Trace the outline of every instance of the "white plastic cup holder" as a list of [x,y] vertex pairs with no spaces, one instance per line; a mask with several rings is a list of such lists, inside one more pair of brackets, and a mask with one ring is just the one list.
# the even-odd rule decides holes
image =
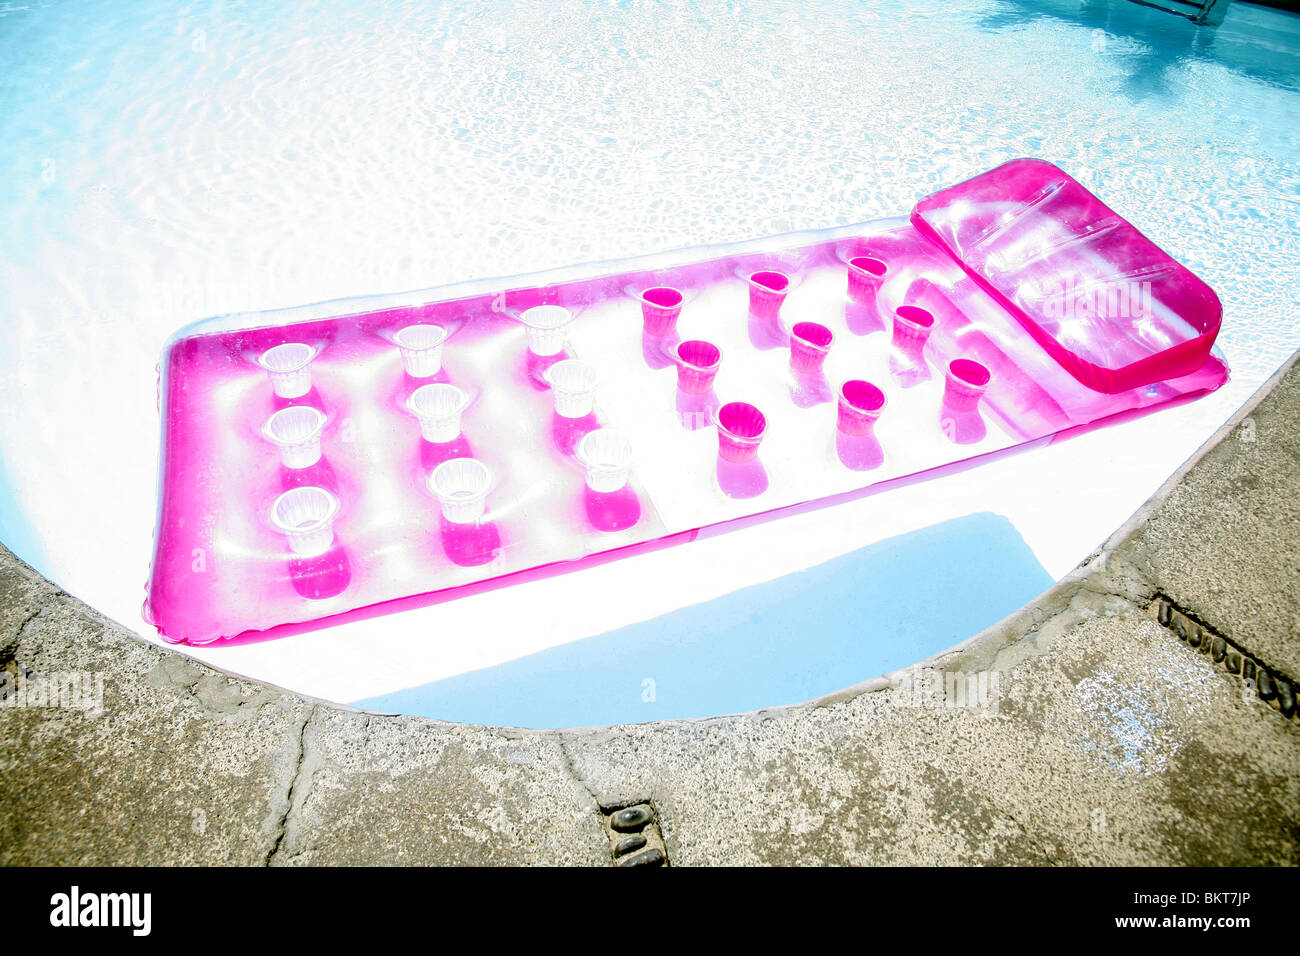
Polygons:
[[321,436],[326,420],[325,415],[316,408],[304,405],[286,407],[272,414],[263,427],[263,436],[277,446],[283,466],[292,469],[306,468],[317,463],[321,457]]
[[447,330],[440,325],[418,324],[400,329],[393,337],[393,341],[397,346],[401,354],[406,372],[414,378],[427,378],[436,375],[441,369],[441,355],[443,345],[448,335]]
[[471,458],[455,458],[438,465],[429,476],[428,486],[440,503],[443,516],[447,521],[458,524],[476,523],[485,513],[485,500],[491,485],[491,472],[481,461]]
[[567,327],[574,317],[567,308],[556,305],[539,305],[526,310],[520,315],[520,319],[526,327],[527,344],[530,351],[539,356],[549,356],[558,354],[564,350],[567,334]]
[[579,443],[577,456],[586,468],[586,485],[595,493],[609,493],[617,491],[626,485],[630,477],[632,458],[632,448],[630,440],[621,432],[615,429],[601,428],[588,433]]
[[276,529],[285,535],[292,552],[302,556],[317,556],[329,550],[333,543],[333,525],[340,508],[338,499],[328,491],[315,486],[303,486],[286,491],[277,498],[271,507],[271,520]]
[[269,349],[259,357],[258,362],[269,374],[274,392],[278,397],[287,399],[303,397],[311,390],[311,363],[319,352],[315,347],[301,343],[285,343]]
[[422,436],[427,442],[444,443],[453,441],[460,435],[462,414],[469,402],[460,388],[450,384],[438,383],[422,386],[414,391],[408,401],[408,409],[418,417]]
[[554,396],[556,414],[566,418],[581,418],[591,413],[594,407],[597,373],[594,367],[588,363],[577,359],[568,359],[557,362],[548,368],[544,376],[550,385]]

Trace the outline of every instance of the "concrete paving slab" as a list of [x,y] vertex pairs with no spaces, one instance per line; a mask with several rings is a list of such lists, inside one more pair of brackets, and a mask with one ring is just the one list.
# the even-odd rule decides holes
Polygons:
[[1293,362],[1086,563],[1014,616],[933,659],[805,705],[715,719],[556,732],[483,728],[354,711],[221,673],[141,640],[60,591],[0,547],[0,864],[268,863],[612,864],[608,811],[648,801],[670,864],[1297,864],[1300,858],[1300,722],[1208,650],[1158,622],[1166,598],[1285,678],[1298,676],[1295,605],[1300,379]]
[[1227,436],[1210,448],[1131,538],[1127,556],[1176,603],[1291,678],[1300,681],[1300,375],[1281,376],[1267,398],[1245,414]]
[[677,864],[1290,864],[1300,862],[1296,825],[1300,800],[1300,730],[1222,673],[1143,614],[1134,611],[1111,617],[1084,617],[1060,637],[1043,641],[1028,659],[998,674],[995,707],[955,707],[916,696],[904,682],[824,708],[674,726],[633,726],[569,741],[577,771],[602,801],[619,802],[643,793],[659,811],[670,860]]

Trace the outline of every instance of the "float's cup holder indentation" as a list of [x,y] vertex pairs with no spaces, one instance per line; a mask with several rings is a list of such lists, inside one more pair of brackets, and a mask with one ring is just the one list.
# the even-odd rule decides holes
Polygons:
[[436,375],[442,368],[442,349],[448,334],[447,330],[441,326],[428,324],[418,324],[403,328],[394,335],[393,340],[400,352],[406,372],[414,378],[427,378]]
[[551,387],[554,397],[556,413],[565,418],[581,418],[591,413],[594,407],[597,373],[594,367],[588,363],[577,359],[566,359],[555,363],[546,372],[544,377]]
[[601,428],[589,432],[578,444],[577,457],[586,467],[586,484],[593,492],[606,493],[617,491],[626,485],[630,477],[632,458],[632,448],[630,440],[621,432],[614,429]]
[[408,401],[408,409],[418,417],[422,436],[427,442],[444,443],[453,441],[460,435],[462,414],[468,403],[462,390],[451,384],[437,383],[420,387],[413,392]]
[[272,414],[263,427],[263,436],[277,446],[283,466],[292,469],[307,468],[317,463],[321,457],[321,435],[326,422],[326,416],[316,408],[304,405],[286,407]]
[[285,343],[269,349],[259,357],[258,362],[268,373],[276,396],[286,399],[300,398],[311,390],[311,364],[318,352],[315,347],[301,343]]
[[567,336],[567,327],[573,319],[572,312],[561,306],[548,304],[535,306],[524,311],[520,316],[521,322],[525,325],[528,349],[537,356],[549,356],[558,354],[564,350]]
[[428,481],[429,488],[439,500],[443,516],[447,521],[459,524],[476,523],[485,513],[485,500],[491,485],[491,473],[485,464],[474,458],[457,458],[445,462],[436,467],[430,475]]
[[285,536],[292,551],[299,556],[316,556],[328,551],[334,542],[333,526],[341,505],[336,497],[322,488],[308,486],[295,488],[285,492],[276,499],[271,508],[271,520],[276,529]]
[[766,418],[758,408],[751,404],[743,402],[731,402],[721,407],[717,412],[716,421],[719,440],[719,455],[729,462],[747,462],[755,457],[767,426]]

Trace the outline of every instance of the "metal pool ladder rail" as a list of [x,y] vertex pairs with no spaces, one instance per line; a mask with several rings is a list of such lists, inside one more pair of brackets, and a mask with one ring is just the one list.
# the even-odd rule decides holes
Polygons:
[[1222,23],[1228,8],[1232,0],[1181,0],[1132,0],[1136,3],[1184,16],[1199,24],[1216,26]]

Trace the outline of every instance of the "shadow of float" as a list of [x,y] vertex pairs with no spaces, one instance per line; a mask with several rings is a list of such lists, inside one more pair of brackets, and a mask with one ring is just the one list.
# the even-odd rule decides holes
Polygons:
[[809,700],[917,661],[964,640],[1015,611],[1054,582],[1006,517],[981,512],[883,541],[819,565],[601,635],[586,638],[499,665],[355,703],[362,708],[492,725],[557,728],[711,716]]

